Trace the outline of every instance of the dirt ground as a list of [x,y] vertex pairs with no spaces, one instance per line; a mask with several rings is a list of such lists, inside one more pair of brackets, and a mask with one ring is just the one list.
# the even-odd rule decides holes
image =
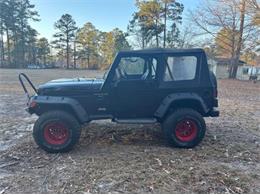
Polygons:
[[219,80],[219,95],[221,118],[206,118],[207,132],[202,143],[194,149],[178,149],[169,147],[164,141],[159,125],[119,125],[106,121],[95,122],[84,127],[80,141],[73,151],[65,154],[49,154],[41,150],[34,142],[31,135],[33,124],[37,117],[31,116],[24,111],[26,99],[18,82],[17,76],[19,72],[26,72],[32,79],[34,83],[38,84],[55,78],[84,76],[89,77],[102,76],[103,72],[91,71],[37,70],[12,70],[0,69],[0,193],[260,193],[260,83],[253,84],[252,82],[231,80]]

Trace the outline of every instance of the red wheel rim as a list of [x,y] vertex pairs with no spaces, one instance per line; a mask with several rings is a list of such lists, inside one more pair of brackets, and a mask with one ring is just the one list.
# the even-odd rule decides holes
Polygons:
[[196,136],[198,131],[198,127],[195,121],[191,119],[184,119],[180,121],[179,121],[176,126],[175,129],[175,134],[177,138],[181,141],[186,142],[192,141]]
[[50,122],[52,123],[48,123],[44,128],[44,137],[47,143],[54,145],[61,145],[65,143],[68,140],[69,136],[69,130],[63,123],[57,122]]

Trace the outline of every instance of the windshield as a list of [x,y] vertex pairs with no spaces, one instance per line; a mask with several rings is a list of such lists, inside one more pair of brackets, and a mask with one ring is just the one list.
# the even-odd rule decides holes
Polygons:
[[106,80],[108,74],[108,70],[106,71],[105,72],[103,76],[103,79]]

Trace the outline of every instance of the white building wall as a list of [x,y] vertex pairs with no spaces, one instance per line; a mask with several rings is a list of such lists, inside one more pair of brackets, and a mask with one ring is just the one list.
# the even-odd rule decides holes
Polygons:
[[211,59],[208,59],[208,64],[210,72],[211,71],[216,75],[217,64],[215,60]]
[[229,66],[227,65],[217,65],[216,70],[216,77],[219,79],[225,79],[229,77]]
[[256,75],[258,76],[258,80],[260,80],[260,67],[256,67],[245,65],[240,67],[239,66],[237,73],[237,79],[242,80],[249,80],[250,75]]

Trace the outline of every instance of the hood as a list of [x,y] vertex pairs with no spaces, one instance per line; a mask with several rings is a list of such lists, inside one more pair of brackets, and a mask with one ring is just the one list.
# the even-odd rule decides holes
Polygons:
[[82,95],[88,93],[98,92],[101,88],[105,80],[101,79],[83,78],[65,79],[67,78],[63,79],[59,79],[50,81],[44,84],[39,86],[38,93],[40,95],[47,95],[62,96],[66,95],[69,96],[78,95]]

